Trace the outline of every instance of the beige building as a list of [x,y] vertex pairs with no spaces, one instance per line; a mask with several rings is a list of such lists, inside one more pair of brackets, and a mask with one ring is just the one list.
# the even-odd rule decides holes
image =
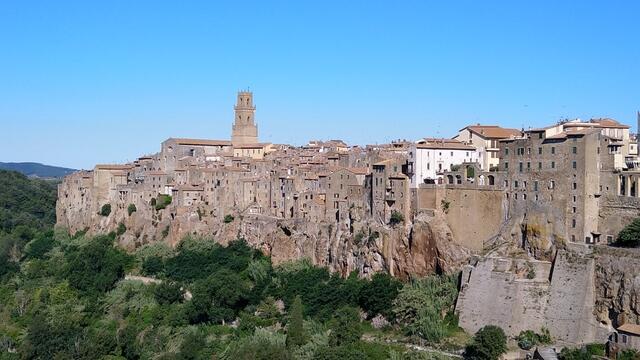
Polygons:
[[263,159],[266,152],[265,149],[267,149],[270,144],[256,143],[252,144],[242,144],[234,145],[233,150],[233,157],[245,157],[257,160]]
[[460,130],[454,139],[469,145],[475,146],[478,157],[478,161],[482,170],[487,171],[498,168],[499,162],[500,140],[505,139],[521,137],[522,131],[515,129],[504,128],[494,125],[482,125],[478,124],[468,126]]

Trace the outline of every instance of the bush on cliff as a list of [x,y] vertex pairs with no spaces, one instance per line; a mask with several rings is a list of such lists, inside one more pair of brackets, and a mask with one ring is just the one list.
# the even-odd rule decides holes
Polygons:
[[155,208],[157,211],[165,209],[166,207],[172,203],[172,199],[171,195],[159,194],[156,200]]
[[110,204],[104,204],[101,208],[99,215],[106,217],[110,215],[112,209]]
[[634,247],[640,245],[640,217],[628,225],[618,234],[617,243],[618,245],[628,247]]
[[396,225],[405,222],[404,215],[398,211],[394,210],[391,214],[390,220],[390,224],[392,225]]
[[136,213],[137,209],[135,205],[136,204],[129,204],[127,210],[129,216],[131,216],[135,211]]
[[224,223],[230,223],[234,221],[234,217],[233,216],[228,214],[229,215],[225,215],[224,219]]

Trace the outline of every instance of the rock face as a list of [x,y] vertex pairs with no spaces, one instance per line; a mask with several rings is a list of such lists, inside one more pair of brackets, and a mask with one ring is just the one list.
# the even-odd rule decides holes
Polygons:
[[72,218],[66,218],[64,213],[59,213],[58,223],[73,232],[87,230],[89,234],[105,233],[116,230],[121,222],[127,228],[127,232],[118,238],[119,244],[130,250],[152,242],[162,241],[174,246],[186,235],[193,235],[209,237],[222,244],[242,237],[252,246],[271,256],[275,264],[308,257],[314,264],[328,267],[332,271],[345,275],[355,270],[365,277],[380,271],[386,271],[399,278],[408,278],[412,276],[423,276],[435,273],[450,273],[458,270],[468,261],[471,251],[454,242],[451,230],[443,213],[419,214],[413,219],[393,226],[380,224],[353,209],[348,222],[314,222],[298,219],[283,219],[257,214],[235,214],[233,221],[228,222],[200,213],[196,210],[178,212],[169,207],[158,211],[151,208],[138,209],[130,215],[125,209],[115,209],[107,216],[84,212],[75,212]]
[[616,328],[625,323],[640,324],[640,271],[640,249],[625,249],[605,247],[597,247],[596,252],[596,267],[595,271],[596,297],[595,312],[598,321],[611,327]]

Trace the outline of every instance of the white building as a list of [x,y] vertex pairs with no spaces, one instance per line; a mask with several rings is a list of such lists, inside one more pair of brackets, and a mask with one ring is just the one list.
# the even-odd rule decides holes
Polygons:
[[411,179],[411,188],[417,188],[419,184],[428,183],[437,183],[442,177],[443,170],[451,170],[452,165],[458,165],[467,162],[478,162],[478,155],[474,146],[466,145],[459,141],[451,139],[423,139],[414,144],[410,151],[410,160],[413,166],[413,173]]

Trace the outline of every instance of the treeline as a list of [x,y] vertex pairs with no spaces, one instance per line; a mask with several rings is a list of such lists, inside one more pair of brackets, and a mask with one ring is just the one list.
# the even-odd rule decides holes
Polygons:
[[[157,244],[145,247],[130,255],[114,245],[116,234],[91,238],[80,235],[72,237],[62,232],[50,232],[27,243],[17,272],[3,278],[0,290],[0,350],[3,358],[52,359],[118,359],[209,359],[213,356],[225,359],[352,359],[423,358],[401,345],[391,345],[381,339],[402,339],[410,335],[436,343],[458,331],[452,311],[457,289],[455,277],[432,277],[404,284],[386,274],[377,274],[370,280],[360,279],[354,274],[346,278],[330,274],[326,269],[313,266],[306,260],[273,267],[269,258],[239,239],[224,247],[206,239],[185,239],[176,250]],[[158,280],[146,285],[140,281],[124,281],[125,273],[137,273]]]

